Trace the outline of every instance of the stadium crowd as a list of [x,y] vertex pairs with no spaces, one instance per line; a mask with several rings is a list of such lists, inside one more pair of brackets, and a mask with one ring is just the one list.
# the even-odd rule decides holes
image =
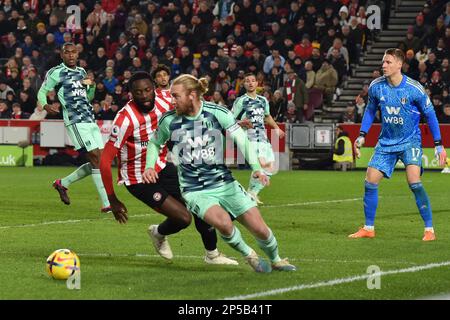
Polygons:
[[[206,76],[211,82],[205,98],[230,108],[236,98],[243,93],[244,73],[252,72],[257,75],[259,93],[267,97],[270,103],[272,117],[279,122],[299,122],[312,119],[310,97],[323,96],[323,103],[331,108],[333,99],[340,94],[347,78],[362,59],[368,44],[377,38],[377,34],[368,30],[365,8],[371,4],[382,5],[383,28],[388,21],[391,1],[325,0],[305,1],[195,0],[161,1],[129,0],[77,1],[63,0],[41,1],[37,0],[25,1],[0,0],[0,118],[27,119],[61,118],[63,114],[49,115],[36,102],[36,95],[48,70],[60,63],[60,46],[67,41],[75,43],[79,52],[79,64],[97,84],[93,105],[97,119],[112,120],[129,98],[127,83],[133,73],[140,70],[152,72],[160,63],[171,67],[172,78],[182,73],[189,73],[199,77]],[[450,2],[434,0],[425,5],[399,46],[408,55],[402,72],[421,82],[429,93],[441,122],[450,123],[450,100],[449,96]],[[360,122],[367,100],[369,80],[364,83],[361,93],[349,105],[342,117],[341,122]],[[48,98],[49,103],[61,107],[56,93],[50,92]],[[72,5],[77,5],[81,15],[80,23],[73,12],[66,10]],[[380,76],[377,69],[372,77]]]

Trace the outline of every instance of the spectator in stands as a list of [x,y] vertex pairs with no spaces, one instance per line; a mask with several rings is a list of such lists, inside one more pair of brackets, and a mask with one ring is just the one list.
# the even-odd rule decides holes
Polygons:
[[431,96],[438,95],[442,95],[442,92],[446,84],[442,82],[441,77],[439,71],[435,70],[432,74],[430,81],[427,83],[426,88],[430,90]]
[[442,95],[438,94],[434,94],[436,95],[432,95],[432,99],[431,100],[433,104],[434,109],[437,117],[439,118],[442,116],[443,112],[443,99]]
[[345,60],[338,49],[334,48],[332,48],[330,59],[330,61],[332,65],[336,71],[338,76],[338,80],[337,87],[341,86],[343,81],[347,80],[347,65]]
[[349,66],[350,62],[349,53],[346,47],[343,46],[343,44],[342,39],[338,38],[336,38],[333,43],[333,46],[329,48],[328,53],[327,51],[326,58],[329,59],[330,59],[333,49],[334,49],[338,50],[344,59],[346,63],[347,66]]
[[313,34],[314,30],[311,26],[306,25],[304,17],[300,17],[297,22],[297,24],[295,28],[290,28],[290,30],[288,30],[287,36],[292,39],[295,43],[299,43],[303,39],[304,35],[309,35],[309,36]]
[[[422,14],[418,14],[420,15],[417,15],[415,20],[415,24],[413,27],[413,31],[414,37],[417,37],[421,42],[426,44],[430,46],[432,46],[432,40],[430,36],[427,40],[427,37],[429,35],[429,31],[427,27],[424,23],[424,17]],[[416,51],[418,50],[413,50]]]
[[355,104],[351,101],[350,100],[347,104],[346,111],[342,114],[340,119],[340,123],[357,123],[359,119],[357,119],[357,114]]
[[30,114],[22,111],[22,109],[20,103],[16,102],[12,104],[12,108],[11,119],[28,119],[30,116]]
[[282,122],[291,123],[299,123],[301,122],[299,118],[298,120],[298,115],[296,107],[294,103],[292,102],[291,102],[287,104],[287,106],[286,111],[284,115],[284,121]]
[[287,107],[285,99],[283,98],[283,94],[281,90],[275,90],[273,95],[272,98],[270,106],[270,113],[275,122],[284,122],[284,118],[286,111],[286,107]]
[[11,117],[11,111],[9,108],[8,104],[5,100],[1,100],[0,98],[0,119],[10,119]]
[[4,78],[0,78],[0,100],[6,100],[6,95],[7,97],[8,92],[10,92],[14,93],[14,91],[7,83],[9,82]]
[[275,59],[277,59],[279,58],[281,63],[281,67],[284,66],[285,61],[286,61],[284,57],[281,56],[278,49],[273,49],[270,55],[266,57],[265,62],[264,60],[263,70],[266,75],[270,74],[271,71],[275,63]]
[[427,73],[430,75],[432,75],[434,71],[438,70],[440,67],[440,63],[437,59],[436,55],[434,51],[430,51],[429,56],[428,54],[428,59],[425,63],[427,67]]
[[212,98],[212,101],[217,104],[222,106],[226,106],[226,104],[220,92],[221,91],[214,91]]
[[442,100],[442,101],[444,105],[448,103],[450,103],[450,98],[449,91],[450,87],[447,87],[443,89]]
[[410,49],[406,51],[406,55],[405,62],[406,63],[409,65],[409,72],[413,75],[412,78],[417,79],[418,71],[419,73],[418,66],[419,62],[416,60],[414,52],[412,49]]
[[306,61],[305,63],[306,77],[306,81],[305,85],[307,89],[311,89],[314,86],[315,82],[315,78],[316,74],[314,70],[313,69],[313,65],[311,61]]
[[103,113],[103,120],[114,120],[114,119],[116,116],[119,109],[118,105],[116,103],[112,103],[108,109]]
[[303,114],[308,108],[309,99],[309,95],[306,87],[304,82],[297,75],[292,69],[288,74],[288,79],[284,85],[283,97],[287,104],[293,103],[295,105],[297,116],[295,121],[303,122]]
[[440,118],[439,117],[439,122],[445,124],[450,124],[450,103],[446,103],[443,108],[443,112]]
[[284,72],[282,68],[274,66],[272,69],[271,73],[268,78],[269,83],[272,91],[274,91],[280,87],[284,86],[283,85],[283,80]]
[[433,20],[429,25],[434,24],[434,28],[431,32],[432,42],[433,47],[435,47],[437,44],[439,38],[444,38],[445,36],[445,27],[444,18],[441,14],[440,16],[434,19]]
[[434,52],[436,56],[437,60],[441,62],[443,59],[449,56],[449,51],[446,47],[445,43],[444,38],[439,38],[437,42],[437,46],[435,47]]
[[30,120],[41,120],[45,119],[47,115],[47,111],[43,109],[43,108],[38,102],[34,110],[34,111],[31,115],[29,119]]
[[425,45],[420,49],[421,50],[417,52],[415,56],[416,60],[420,63],[420,62],[424,62],[428,60],[428,55],[430,51],[430,49]]
[[317,48],[313,48],[312,53],[311,59],[308,59],[312,62],[313,66],[313,71],[317,72],[319,70],[322,65],[323,59],[320,50]]
[[336,37],[336,31],[333,27],[329,26],[327,31],[327,35],[326,35],[322,38],[321,39],[320,46],[320,50],[323,52],[328,52],[329,48],[333,45],[334,40]]
[[310,36],[308,34],[304,34],[300,43],[294,47],[294,51],[296,55],[300,57],[302,60],[306,60],[310,58],[312,55],[313,48],[310,40]]
[[330,108],[332,105],[332,101],[333,95],[336,89],[336,86],[338,82],[338,76],[336,71],[333,67],[328,59],[325,59],[322,64],[321,68],[316,72],[315,84],[314,87],[318,89],[322,90],[326,106]]
[[356,16],[350,17],[350,25],[346,26],[342,26],[342,36],[343,46],[348,49],[349,55],[349,62],[355,64],[359,63],[362,55],[362,49],[365,44],[364,32],[361,27]]
[[409,26],[407,32],[405,39],[400,42],[398,46],[401,50],[405,52],[411,49],[415,52],[419,51],[422,46],[422,42],[421,41],[418,37],[414,35],[414,30],[412,26]]
[[449,58],[447,57],[442,60],[441,67],[437,70],[440,72],[442,81],[446,84],[449,85],[450,83],[450,75],[449,62]]
[[104,85],[107,92],[109,93],[113,93],[116,85],[120,82],[118,80],[114,75],[114,69],[111,67],[107,67],[105,70],[105,77],[102,81]]
[[30,114],[33,112],[36,105],[36,101],[35,96],[36,95],[30,96],[29,92],[22,90],[21,90],[19,94],[18,101],[19,102],[24,113],[26,113]]

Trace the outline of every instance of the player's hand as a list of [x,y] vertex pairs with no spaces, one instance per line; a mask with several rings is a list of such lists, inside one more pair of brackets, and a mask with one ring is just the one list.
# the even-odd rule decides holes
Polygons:
[[88,78],[86,78],[82,80],[82,84],[88,86],[94,85],[93,84],[95,83],[92,79]]
[[364,145],[365,141],[365,138],[363,136],[359,136],[355,141],[354,143],[354,147],[356,158],[360,158],[361,154],[360,148]]
[[52,104],[52,105],[47,104],[43,107],[49,114],[54,115],[60,113],[59,109],[56,105]]
[[280,139],[283,139],[285,136],[285,132],[279,128],[275,129],[275,130]]
[[253,124],[251,122],[248,118],[246,118],[240,121],[238,121],[238,124],[243,128],[249,129],[253,128]]
[[258,179],[264,186],[268,186],[270,185],[270,181],[269,178],[265,174],[260,171],[256,171],[253,173],[253,177]]
[[158,178],[159,178],[158,173],[152,168],[148,168],[150,169],[146,169],[143,174],[143,179],[145,183],[156,183]]
[[447,160],[447,155],[445,150],[443,146],[441,145],[439,145],[435,147],[435,155],[439,162],[439,166],[441,166],[441,167],[445,165]]
[[128,218],[127,213],[127,209],[124,204],[120,201],[118,199],[115,195],[109,195],[108,197],[111,207],[111,209],[113,213],[115,218],[120,224],[124,224],[127,222]]

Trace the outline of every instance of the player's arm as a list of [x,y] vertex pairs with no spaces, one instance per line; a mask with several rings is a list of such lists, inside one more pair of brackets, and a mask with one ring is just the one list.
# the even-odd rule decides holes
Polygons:
[[247,118],[242,119],[242,117],[244,113],[242,103],[243,99],[242,98],[238,98],[234,103],[232,108],[232,112],[234,117],[239,125],[243,128],[248,129],[253,128],[253,125],[249,119]]
[[47,99],[47,94],[55,88],[59,81],[59,72],[56,70],[49,70],[46,75],[44,81],[41,86],[39,90],[37,95],[38,101],[43,108],[45,110],[49,113],[52,114],[56,114],[60,112],[58,108],[58,107],[51,105],[48,104]]
[[231,113],[221,113],[218,119],[221,125],[227,132],[231,137],[236,144],[239,149],[242,153],[254,172],[254,177],[259,179],[263,185],[269,185],[269,180],[267,176],[263,173],[257,154],[254,144],[250,143],[246,133],[244,131],[235,120]]
[[94,81],[93,85],[88,85],[87,88],[87,97],[89,101],[92,101],[94,99],[95,95],[95,92],[96,86]]
[[360,148],[365,144],[365,137],[370,129],[375,119],[376,114],[378,106],[378,100],[374,92],[373,87],[369,87],[368,103],[366,109],[364,113],[358,138],[355,140],[354,144],[355,154],[358,159],[361,155]]
[[435,146],[435,155],[439,162],[440,167],[446,165],[447,155],[442,143],[442,139],[441,135],[438,121],[435,112],[434,107],[424,90],[420,95],[418,101],[419,108],[421,109],[427,120],[428,125],[432,134]]
[[128,219],[127,213],[127,209],[123,203],[116,196],[113,185],[112,171],[111,169],[113,160],[117,155],[124,144],[133,131],[133,129],[128,118],[123,114],[119,114],[119,115],[112,125],[111,133],[102,153],[100,163],[100,171],[103,183],[111,206],[111,208],[116,220],[120,223],[126,223]]
[[161,147],[167,142],[170,136],[168,125],[168,117],[163,117],[160,121],[157,129],[151,138],[148,144],[147,148],[146,165],[145,170],[143,174],[143,179],[145,183],[155,183],[159,177],[155,169],[156,164],[159,157]]
[[90,77],[87,76],[87,72],[83,69],[82,70],[83,76],[86,77],[82,80],[82,84],[86,86],[87,92],[87,97],[89,101],[91,101],[93,100],[95,96],[95,92],[96,84],[94,80]]
[[280,139],[283,139],[285,135],[284,131],[280,129],[278,125],[270,114],[270,108],[269,103],[266,98],[264,99],[265,103],[265,115],[264,122],[268,125],[273,129],[275,130]]
[[113,141],[108,141],[105,145],[104,149],[101,156],[100,167],[100,171],[102,179],[111,207],[111,209],[114,215],[116,220],[120,223],[126,223],[128,219],[127,213],[127,209],[123,203],[118,199],[115,193],[113,185],[112,172],[111,168],[113,159],[118,155],[119,149],[115,147]]

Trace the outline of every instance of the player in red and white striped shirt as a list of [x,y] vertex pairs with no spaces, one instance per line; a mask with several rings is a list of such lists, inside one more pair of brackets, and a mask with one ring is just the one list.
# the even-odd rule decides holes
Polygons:
[[[172,109],[169,98],[170,94],[160,90],[155,91],[149,73],[139,72],[130,77],[129,84],[133,99],[118,113],[114,121],[110,137],[105,146],[100,165],[102,178],[114,216],[121,223],[128,221],[127,210],[124,204],[120,202],[115,194],[112,181],[111,164],[116,155],[119,159],[119,184],[125,184],[128,191],[140,200],[167,217],[165,221],[158,225],[150,225],[148,232],[157,251],[162,257],[171,260],[173,255],[166,237],[187,227],[191,221],[191,214],[187,211],[180,193],[177,173],[175,166],[171,163],[167,163],[167,145],[161,148],[157,166],[159,178],[158,182],[154,184],[145,184],[142,177],[145,167],[147,145],[158,124],[158,121],[164,112]],[[217,237],[213,228],[199,219],[202,223],[199,228],[197,220],[195,225],[201,236],[208,254],[213,255],[212,259],[205,258],[205,262],[217,264],[238,264],[233,260],[225,257],[216,250]]]

